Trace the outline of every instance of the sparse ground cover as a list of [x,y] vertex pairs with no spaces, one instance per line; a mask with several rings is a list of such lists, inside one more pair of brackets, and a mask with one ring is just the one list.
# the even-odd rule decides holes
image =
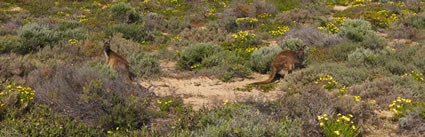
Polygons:
[[[379,1],[355,0],[300,1],[292,0],[215,0],[209,1],[153,0],[134,1],[122,0],[89,0],[85,1],[63,0],[2,0],[0,4],[0,136],[224,136],[239,136],[243,137],[262,136],[332,136],[425,136],[425,85],[423,73],[425,73],[425,0],[383,0]],[[267,79],[271,62],[276,54],[284,50],[296,50],[304,47],[304,60],[301,67],[286,76],[279,77],[271,84],[253,86],[248,84]],[[106,64],[101,40],[111,39],[112,50],[127,58],[134,83],[125,82],[120,74]]]

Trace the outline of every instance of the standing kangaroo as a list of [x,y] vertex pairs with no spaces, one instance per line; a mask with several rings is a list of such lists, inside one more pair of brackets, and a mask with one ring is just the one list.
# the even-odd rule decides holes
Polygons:
[[118,74],[124,76],[129,82],[133,81],[130,79],[129,66],[127,60],[115,52],[110,49],[111,41],[111,40],[106,41],[104,40],[103,39],[104,54],[105,52],[106,60],[106,64],[107,64],[118,73]]
[[254,85],[262,84],[266,84],[271,82],[275,77],[276,73],[281,72],[279,71],[284,70],[284,76],[287,76],[289,72],[290,71],[291,71],[297,67],[301,66],[302,61],[303,63],[304,54],[304,50],[302,49],[298,49],[300,50],[294,51],[286,50],[279,53],[274,59],[271,65],[271,73],[269,79],[263,81],[252,83],[250,84],[256,84]]

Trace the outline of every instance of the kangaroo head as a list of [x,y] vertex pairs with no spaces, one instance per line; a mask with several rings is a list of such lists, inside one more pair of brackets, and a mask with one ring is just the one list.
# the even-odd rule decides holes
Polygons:
[[106,41],[104,39],[103,41],[103,45],[105,52],[109,52],[111,50],[110,47],[111,44],[111,40],[110,39]]

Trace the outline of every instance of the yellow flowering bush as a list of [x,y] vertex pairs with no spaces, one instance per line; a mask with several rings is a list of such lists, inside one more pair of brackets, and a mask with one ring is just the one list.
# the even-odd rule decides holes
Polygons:
[[326,26],[321,26],[317,28],[320,30],[325,30],[332,34],[334,34],[338,32],[339,32],[339,28],[333,23],[327,23]]
[[343,87],[339,89],[338,94],[339,92],[339,96],[342,96],[346,94],[346,86],[344,85]]
[[348,18],[345,17],[335,17],[334,20],[335,21],[337,25],[342,26],[343,26],[344,20]]
[[384,10],[379,10],[381,11],[368,11],[364,12],[364,17],[367,21],[371,22],[372,25],[376,27],[379,27],[384,28],[388,26],[391,23],[398,20],[398,18],[397,14],[392,14],[390,15],[388,11]]
[[353,98],[356,102],[360,102],[361,101],[361,97],[359,96],[354,96]]
[[405,115],[406,115],[407,110],[413,110],[414,106],[414,105],[410,99],[400,98],[402,97],[397,97],[397,99],[393,100],[392,104],[389,105],[390,110],[393,112],[393,116],[396,118],[399,118],[404,116]]
[[423,73],[412,71],[408,74],[409,73],[406,73],[400,77],[406,78],[405,77],[409,76],[413,77],[416,81],[420,82],[424,82]]
[[316,79],[315,83],[316,85],[320,85],[325,89],[329,89],[327,90],[334,88],[337,84],[338,82],[335,81],[332,76],[331,76],[327,74],[321,76],[320,77],[317,81]]
[[160,106],[160,110],[163,111],[169,111],[170,106],[171,108],[171,103],[174,101],[172,100],[171,99],[166,101],[162,100],[162,101],[158,99],[157,102]]
[[7,98],[11,95],[13,94],[17,94],[17,102],[12,102],[15,103],[20,107],[22,106],[26,106],[32,103],[35,93],[35,91],[28,87],[24,87],[20,85],[17,86],[16,84],[7,82],[2,88],[1,86],[0,97],[0,106],[5,106],[5,102],[1,102],[2,97],[3,98]]
[[320,123],[319,124],[322,128],[325,135],[325,136],[330,137],[335,137],[339,136],[348,137],[355,137],[359,135],[360,133],[352,120],[353,119],[353,115],[351,114],[349,114],[346,116],[339,113],[338,113],[336,118],[330,117],[326,114],[321,115],[317,117]]
[[196,65],[192,65],[190,68],[193,70],[200,68],[200,64],[194,64]]
[[236,42],[241,43],[245,43],[252,39],[253,39],[257,36],[254,34],[249,34],[248,31],[240,31],[237,33],[232,35],[232,36]]
[[272,36],[277,37],[277,36],[281,36],[287,32],[289,31],[289,26],[278,26],[276,30],[273,30],[269,32]]
[[69,39],[68,42],[73,45],[77,44],[78,42],[78,40],[74,39]]

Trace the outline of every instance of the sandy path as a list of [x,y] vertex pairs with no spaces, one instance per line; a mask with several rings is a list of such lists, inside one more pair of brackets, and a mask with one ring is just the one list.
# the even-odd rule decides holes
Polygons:
[[264,75],[256,73],[252,75],[253,79],[239,79],[234,82],[226,83],[220,81],[220,80],[203,76],[184,78],[177,78],[171,75],[179,75],[179,73],[175,71],[175,62],[162,62],[161,65],[161,69],[172,76],[166,77],[161,77],[160,79],[151,81],[142,81],[141,85],[149,88],[149,91],[154,92],[158,96],[162,97],[167,96],[174,96],[183,98],[185,104],[191,104],[195,110],[201,108],[203,105],[210,106],[221,104],[226,100],[230,102],[238,101],[239,102],[250,100],[273,100],[277,98],[279,94],[284,93],[281,91],[276,90],[265,93],[261,91],[254,89],[250,92],[244,91],[238,91],[234,89],[238,88],[242,88],[246,85],[250,83],[258,81],[267,79],[268,75]]

